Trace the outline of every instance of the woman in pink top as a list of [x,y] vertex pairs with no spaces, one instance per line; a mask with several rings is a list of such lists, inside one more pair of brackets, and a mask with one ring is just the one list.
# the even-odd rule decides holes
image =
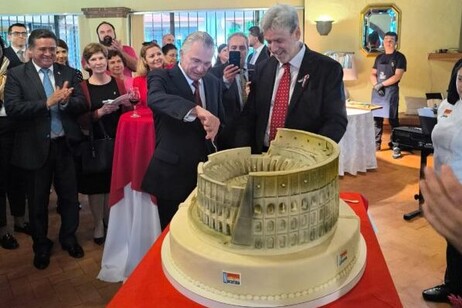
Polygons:
[[143,44],[140,53],[140,59],[138,60],[138,64],[136,74],[138,76],[133,79],[133,87],[138,87],[140,92],[140,103],[137,105],[140,106],[147,107],[147,75],[150,70],[156,69],[163,68],[164,62],[164,56],[162,52],[161,47],[157,44],[152,42],[147,44]]
[[108,53],[108,70],[111,76],[118,78],[124,81],[125,89],[128,91],[133,85],[133,78],[128,76],[124,74],[125,66],[126,66],[125,61],[120,51],[116,50],[109,50]]

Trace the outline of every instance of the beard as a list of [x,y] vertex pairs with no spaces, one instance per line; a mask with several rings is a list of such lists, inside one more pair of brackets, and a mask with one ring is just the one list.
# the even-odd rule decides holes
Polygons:
[[110,47],[112,44],[112,40],[114,39],[110,36],[108,35],[104,37],[102,41],[100,38],[100,43],[104,45],[105,46]]

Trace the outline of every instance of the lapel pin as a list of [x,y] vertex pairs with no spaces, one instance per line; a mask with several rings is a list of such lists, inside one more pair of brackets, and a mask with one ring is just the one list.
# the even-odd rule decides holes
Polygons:
[[298,80],[298,83],[302,83],[302,88],[305,88],[307,82],[310,76],[309,74],[306,74],[304,77]]

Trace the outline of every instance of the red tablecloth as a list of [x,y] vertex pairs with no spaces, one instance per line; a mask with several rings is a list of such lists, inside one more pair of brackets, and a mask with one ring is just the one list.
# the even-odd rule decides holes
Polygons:
[[137,112],[142,116],[138,118],[131,118],[132,112],[124,113],[121,117],[118,125],[115,144],[113,166],[109,202],[110,207],[124,198],[124,187],[131,182],[131,188],[137,191],[141,191],[141,184],[145,173],[153,154],[155,145],[155,137],[152,110],[148,108],[138,108]]
[[[361,221],[361,232],[366,242],[367,248],[367,258],[365,271],[359,283],[347,294],[340,299],[326,306],[343,308],[348,307],[402,307],[400,300],[387,267],[386,263],[366,212],[364,199],[360,193],[341,193],[341,197],[360,201],[359,204],[348,203],[358,215]],[[182,295],[169,283],[162,270],[161,259],[161,246],[168,229],[167,227],[132,274],[110,302],[107,307],[203,307]]]

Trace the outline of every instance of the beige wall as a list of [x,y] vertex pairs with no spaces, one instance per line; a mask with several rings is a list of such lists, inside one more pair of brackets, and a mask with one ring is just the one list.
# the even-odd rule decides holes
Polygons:
[[[462,0],[396,0],[392,2],[398,6],[402,13],[401,25],[400,50],[407,57],[407,70],[400,84],[401,104],[400,110],[404,110],[404,96],[422,96],[429,91],[446,92],[450,72],[454,62],[427,60],[428,53],[440,48],[458,48],[461,28]],[[369,4],[384,3],[380,1],[336,0],[323,1],[306,0],[305,25],[305,40],[312,49],[323,52],[327,50],[348,51],[354,51],[358,72],[358,80],[345,82],[353,99],[367,102],[370,98],[371,85],[369,81],[370,69],[375,58],[367,57],[360,50],[360,11]],[[328,14],[335,20],[331,33],[323,38],[317,33],[314,22],[318,16]]]
[[[304,38],[310,48],[320,52],[330,50],[355,52],[359,80],[346,82],[351,97],[356,100],[369,101],[371,87],[369,75],[374,59],[366,56],[360,51],[360,11],[368,4],[382,4],[384,1],[366,0],[290,0],[286,1],[266,0],[246,0],[224,1],[209,0],[195,1],[112,0],[92,0],[66,1],[44,0],[40,1],[16,0],[14,7],[7,1],[0,1],[0,13],[5,14],[71,13],[81,13],[81,7],[128,7],[135,11],[206,9],[265,8],[278,2],[282,2],[305,8],[305,17]],[[408,69],[401,83],[401,99],[405,96],[421,96],[430,91],[445,92],[453,62],[427,60],[428,53],[436,49],[459,47],[461,32],[462,0],[392,0],[402,11],[402,19],[400,42],[400,51],[406,55],[408,62]],[[96,39],[95,27],[102,19],[86,19],[82,17],[79,21],[81,28],[81,39],[83,44]],[[321,36],[317,33],[314,21],[321,15],[330,15],[335,21],[331,33],[327,36]],[[143,20],[136,16],[132,23],[131,39],[136,46],[143,41],[141,28]],[[127,18],[106,19],[119,27],[118,36],[127,43],[129,30]]]

